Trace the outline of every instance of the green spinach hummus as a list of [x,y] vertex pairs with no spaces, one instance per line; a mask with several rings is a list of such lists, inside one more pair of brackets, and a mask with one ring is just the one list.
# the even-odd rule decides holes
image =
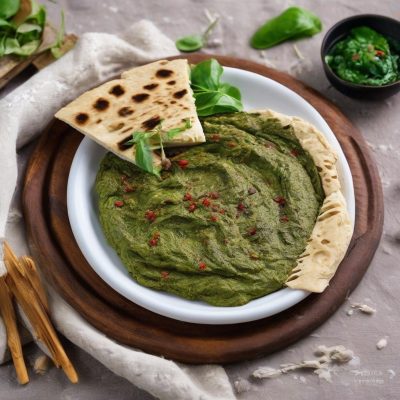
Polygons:
[[171,158],[172,168],[162,172],[160,179],[109,153],[104,158],[97,176],[96,189],[98,195],[100,220],[107,240],[116,251],[131,275],[138,283],[154,289],[168,292],[192,300],[200,300],[216,306],[238,306],[282,288],[311,234],[324,198],[324,194],[319,175],[310,155],[301,147],[290,125],[284,126],[276,119],[259,114],[236,113],[204,118],[203,125],[207,142],[187,149]]

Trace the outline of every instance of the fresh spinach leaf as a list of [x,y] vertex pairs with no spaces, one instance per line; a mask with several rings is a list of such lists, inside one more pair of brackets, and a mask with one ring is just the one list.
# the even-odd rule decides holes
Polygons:
[[161,149],[161,154],[162,164],[166,161],[170,164],[165,155],[163,143],[163,140],[170,140],[179,134],[192,127],[190,119],[186,119],[184,125],[180,127],[173,128],[169,130],[165,131],[162,128],[162,120],[155,129],[148,131],[135,131],[132,135],[132,139],[125,144],[128,145],[135,145],[135,162],[138,167],[159,177],[160,168],[156,168],[153,163],[153,157],[152,150]]
[[[40,5],[32,0],[30,13],[23,22],[22,20],[18,25],[11,20],[4,19],[3,17],[6,3],[12,4],[8,0],[0,0],[0,57],[4,55],[15,55],[25,57],[34,53],[38,48],[40,44],[46,20],[46,12],[44,6]],[[18,6],[14,14],[13,15],[17,13],[20,6],[20,2],[13,3],[15,7]],[[10,11],[8,15],[12,12]]]
[[167,140],[169,141],[170,140],[177,136],[178,134],[183,132],[192,127],[191,121],[189,118],[185,120],[185,124],[183,126],[175,128],[173,128],[167,131],[165,135]]
[[180,38],[175,42],[177,49],[183,52],[193,52],[201,49],[207,44],[208,38],[214,28],[218,22],[219,18],[215,18],[209,25],[203,34],[199,35],[198,34],[185,36]]
[[0,3],[0,18],[3,19],[7,19],[13,16],[18,12],[20,5],[20,0],[1,0]]
[[191,83],[193,90],[217,90],[220,84],[220,79],[223,73],[223,69],[221,65],[214,59],[210,59],[197,64],[191,70]]
[[176,41],[176,45],[177,49],[183,52],[193,52],[199,50],[203,47],[204,47],[203,37],[200,35],[188,35],[190,36],[185,36],[181,38]]
[[65,12],[61,11],[61,24],[59,29],[57,33],[57,37],[55,43],[51,46],[50,50],[53,56],[53,57],[57,59],[61,57],[64,53],[62,50],[62,47],[64,39],[65,33],[65,20],[64,13]]
[[159,170],[154,167],[153,162],[153,157],[148,138],[145,136],[136,142],[135,149],[135,162],[138,167],[146,171],[159,176]]
[[319,18],[311,12],[300,7],[290,7],[278,16],[268,21],[258,29],[252,37],[250,41],[251,46],[257,49],[266,49],[274,46],[284,41],[289,40],[297,39],[314,35],[322,30],[322,24]]
[[198,116],[202,117],[222,113],[241,111],[243,108],[241,101],[241,95],[239,89],[227,83],[220,83],[223,72],[223,68],[215,59],[211,59],[202,62],[193,67],[191,71],[191,85],[193,92]]

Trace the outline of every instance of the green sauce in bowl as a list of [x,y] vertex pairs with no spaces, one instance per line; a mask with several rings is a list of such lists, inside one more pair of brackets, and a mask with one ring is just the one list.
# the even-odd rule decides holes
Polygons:
[[349,36],[335,44],[326,56],[325,61],[337,76],[346,81],[364,85],[380,86],[393,83],[400,79],[400,43],[390,38],[384,36],[369,27],[361,26],[351,30]]

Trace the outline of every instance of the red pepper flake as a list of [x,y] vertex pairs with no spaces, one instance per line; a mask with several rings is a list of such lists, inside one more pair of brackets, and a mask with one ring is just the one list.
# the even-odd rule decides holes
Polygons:
[[235,148],[237,145],[235,142],[231,141],[230,140],[227,144],[228,147],[231,148]]
[[237,207],[237,210],[240,211],[244,211],[246,207],[243,203],[239,203]]
[[298,157],[299,155],[299,151],[297,149],[293,149],[290,151],[290,155],[294,157]]
[[169,272],[167,271],[161,271],[161,275],[162,279],[166,280],[167,279],[169,278]]
[[198,263],[199,270],[203,271],[204,270],[208,267],[207,266],[204,262],[199,262],[199,265]]
[[134,187],[128,184],[126,184],[125,186],[124,184],[123,191],[126,193],[130,193],[134,191]]
[[120,207],[119,208],[124,206],[124,202],[122,200],[118,200],[114,202],[114,206],[116,207]]
[[210,140],[213,142],[219,142],[220,140],[220,135],[218,134],[213,134],[212,136],[211,134]]
[[185,159],[180,159],[182,160],[178,160],[178,165],[179,165],[181,169],[185,169],[188,166],[189,162],[189,161]]
[[157,215],[154,211],[150,210],[148,210],[145,212],[145,216],[150,222],[154,222],[157,217]]
[[257,231],[257,229],[258,228],[254,227],[250,229],[249,228],[248,233],[251,237],[252,236],[256,235]]
[[208,207],[212,204],[211,203],[209,199],[208,198],[204,198],[202,202],[203,206]]
[[385,55],[385,52],[381,50],[376,50],[375,55],[379,57],[381,57]]
[[190,212],[194,212],[195,211],[197,207],[196,202],[195,204],[194,202],[190,204],[188,208],[189,213]]
[[257,191],[254,187],[250,187],[248,190],[248,194],[251,195],[252,195],[256,193],[257,193]]
[[289,220],[288,216],[284,215],[280,217],[280,222],[284,222],[285,223],[289,221]]
[[149,244],[152,248],[153,247],[157,246],[158,242],[158,240],[153,238],[149,240]]
[[220,208],[219,213],[223,215],[224,213],[225,215],[225,210],[223,209],[221,209]]
[[192,195],[188,192],[184,195],[183,200],[186,201],[191,201],[192,199]]
[[219,198],[220,197],[219,193],[215,192],[211,192],[207,195],[212,199],[214,199],[214,200]]
[[286,199],[284,197],[280,196],[277,196],[273,198],[273,201],[277,203],[278,203],[278,204],[281,208],[285,207],[286,203]]
[[352,61],[358,61],[360,59],[360,55],[356,53],[352,55]]
[[149,241],[149,245],[152,247],[154,247],[158,245],[158,242],[160,238],[160,234],[159,232],[155,232],[152,237]]
[[218,217],[215,215],[211,215],[210,220],[213,222],[217,222],[218,221]]

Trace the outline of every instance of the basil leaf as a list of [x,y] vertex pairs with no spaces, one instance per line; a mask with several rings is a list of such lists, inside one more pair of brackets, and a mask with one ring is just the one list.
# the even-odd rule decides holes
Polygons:
[[135,131],[132,135],[132,139],[126,142],[125,145],[131,145],[135,144],[139,141],[142,140],[147,137],[148,133],[148,132],[139,131]]
[[195,94],[195,101],[197,112],[199,116],[203,117],[216,114],[241,111],[244,107],[240,101],[233,97],[223,93],[214,91],[216,92],[204,92]]
[[240,111],[244,108],[241,102],[241,94],[239,89],[227,83],[221,83],[220,81],[223,71],[222,67],[214,58],[200,63],[193,67],[191,71],[191,85],[193,92],[198,115],[203,117],[215,114]]
[[7,55],[12,54],[22,56],[28,56],[32,54],[38,48],[40,44],[40,40],[34,40],[25,44],[21,46],[18,41],[17,39],[9,38],[8,37],[5,41],[4,48],[4,54]]
[[7,19],[15,15],[18,11],[20,7],[20,0],[1,0],[0,3],[0,18],[5,19]]
[[177,40],[175,44],[176,44],[177,49],[183,52],[191,52],[196,51],[200,49],[204,46],[204,44],[202,36],[198,35],[189,35],[191,36],[186,36],[181,38]]
[[185,120],[185,125],[181,127],[173,128],[166,132],[166,139],[169,140],[173,139],[174,137],[192,127],[192,125],[190,120],[189,118]]
[[4,19],[0,18],[0,29],[2,30],[6,30],[4,29],[9,28],[14,29],[14,27],[11,23]]
[[191,83],[195,91],[195,87],[200,88],[206,90],[217,90],[219,86],[221,76],[223,72],[222,66],[214,59],[210,59],[202,62],[193,67],[191,71]]
[[31,21],[35,21],[40,26],[44,27],[46,19],[46,11],[44,6],[37,3],[33,0],[31,0],[32,8],[31,13],[28,17],[25,22]]
[[250,41],[251,46],[257,49],[267,49],[287,40],[300,38],[314,35],[322,30],[322,24],[319,18],[311,12],[299,7],[290,7],[278,16],[268,21],[258,29],[252,37]]
[[62,45],[64,40],[65,32],[65,20],[64,13],[65,12],[61,11],[61,24],[59,29],[57,33],[57,37],[55,43],[51,46],[50,50],[53,56],[53,57],[57,59],[61,57],[64,53],[62,49]]
[[138,167],[146,171],[159,176],[159,171],[154,167],[153,162],[153,158],[149,143],[147,138],[143,136],[143,138],[137,141],[135,147],[135,162]]
[[182,52],[193,52],[199,50],[206,45],[209,36],[219,20],[218,16],[211,22],[202,35],[190,35],[180,38],[175,42],[176,48]]
[[21,23],[23,24],[19,25],[16,31],[18,33],[26,33],[34,31],[40,32],[42,31],[42,27],[40,25],[31,23]]
[[241,94],[239,89],[227,83],[222,83],[220,86],[220,87],[219,91],[228,95],[240,101],[241,99]]

